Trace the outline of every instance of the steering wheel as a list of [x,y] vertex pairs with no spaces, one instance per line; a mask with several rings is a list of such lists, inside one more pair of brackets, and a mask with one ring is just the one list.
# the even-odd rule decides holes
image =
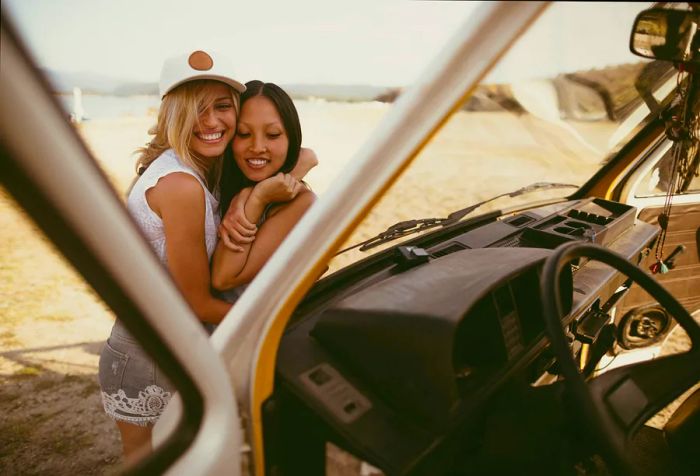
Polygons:
[[[552,349],[556,357],[574,408],[579,412],[582,421],[598,444],[598,449],[613,473],[620,475],[634,474],[634,470],[626,456],[626,446],[629,440],[648,419],[700,380],[700,327],[681,304],[652,277],[620,255],[598,245],[588,243],[572,242],[558,247],[545,261],[541,278],[541,295],[545,323]],[[614,369],[586,382],[574,360],[562,323],[564,317],[560,300],[560,286],[559,275],[569,262],[581,256],[604,263],[624,274],[643,288],[670,314],[687,333],[692,343],[691,350],[685,353],[663,357]]]

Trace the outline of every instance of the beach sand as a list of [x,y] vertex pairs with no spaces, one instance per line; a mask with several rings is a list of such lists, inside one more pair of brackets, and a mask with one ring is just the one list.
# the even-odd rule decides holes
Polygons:
[[[2,288],[0,331],[0,474],[103,474],[119,467],[120,444],[114,424],[103,413],[96,376],[99,352],[114,320],[113,314],[54,249],[5,192],[0,189],[0,280]],[[562,139],[560,126],[546,123],[532,116],[508,117],[493,113],[458,113],[422,154],[347,241],[350,245],[377,233],[396,221],[412,218],[444,216],[451,211],[535,181],[543,180],[581,184],[598,167],[599,157],[573,137]],[[322,164],[310,173],[308,181],[321,197],[391,106],[304,102],[298,106],[304,129],[304,144],[315,149]],[[97,120],[84,123],[77,128],[121,197],[134,176],[132,151],[149,140],[146,132],[156,119],[152,116]],[[591,136],[595,147],[605,148],[611,125],[604,123],[581,123],[573,126]],[[350,252],[332,261],[331,270],[363,257],[363,253]],[[543,193],[527,197],[532,200],[548,197]],[[501,128],[502,134],[492,135],[492,128]],[[561,195],[571,190],[556,190]],[[466,176],[465,166],[472,167]],[[553,168],[554,162],[564,165]]]

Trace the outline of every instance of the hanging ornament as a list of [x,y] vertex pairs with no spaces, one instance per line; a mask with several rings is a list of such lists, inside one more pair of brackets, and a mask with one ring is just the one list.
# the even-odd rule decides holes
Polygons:
[[657,220],[661,229],[656,245],[655,252],[656,262],[649,267],[653,274],[666,274],[669,270],[668,266],[663,261],[663,249],[666,237],[671,214],[671,210],[673,194],[680,176],[678,172],[678,165],[681,153],[681,144],[675,143],[673,147],[673,158],[671,176],[666,194],[665,201],[662,213],[658,215]]
[[683,247],[677,247],[664,262],[663,250],[671,217],[671,209],[674,194],[681,194],[687,189],[692,179],[698,176],[700,169],[698,156],[700,143],[700,116],[697,112],[697,107],[700,103],[697,97],[691,98],[692,87],[696,87],[700,71],[694,66],[689,70],[686,63],[681,62],[675,65],[678,70],[677,79],[677,95],[673,102],[659,118],[665,122],[666,137],[672,142],[670,172],[663,209],[657,218],[660,230],[655,246],[655,255],[656,261],[649,268],[653,274],[664,274],[674,267],[674,256],[683,251]]
[[658,261],[654,263],[649,267],[649,268],[652,273],[655,274],[659,273],[660,269],[661,263],[662,262]]
[[[669,267],[663,262],[663,249],[671,216],[671,210],[674,193],[680,193],[683,187],[682,177],[687,167],[685,163],[691,155],[690,150],[697,138],[693,127],[688,128],[683,120],[688,117],[688,89],[693,78],[688,78],[686,88],[682,83],[683,68],[681,66],[677,78],[677,84],[679,95],[679,102],[671,108],[663,118],[666,122],[666,135],[674,143],[672,147],[672,164],[669,182],[662,213],[658,215],[657,220],[661,229],[656,243],[655,252],[656,261],[649,268],[653,274],[665,274],[669,272]],[[684,147],[690,148],[684,157]]]
[[688,130],[684,125],[682,120],[683,108],[683,104],[677,104],[672,107],[662,116],[665,121],[665,131],[668,138],[674,142],[680,142],[688,138]]

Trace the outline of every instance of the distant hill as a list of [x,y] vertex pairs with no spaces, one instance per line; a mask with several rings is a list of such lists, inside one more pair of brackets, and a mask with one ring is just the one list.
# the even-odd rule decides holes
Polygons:
[[148,83],[126,80],[93,73],[77,72],[61,72],[45,69],[42,70],[55,92],[65,94],[72,93],[73,87],[78,87],[82,90],[84,94],[97,94],[122,96],[135,95],[158,95],[158,87],[156,83]]
[[372,101],[378,96],[389,90],[387,87],[364,85],[342,85],[320,84],[284,84],[280,86],[294,98],[298,99],[321,98],[329,101],[350,102]]
[[[509,111],[521,114],[524,110],[514,97],[508,85],[498,85],[479,85],[467,101],[463,104],[461,109],[468,111]],[[390,103],[394,102],[403,91],[403,88],[392,88],[387,90],[373,99],[377,101]]]
[[[44,72],[55,92],[65,94],[71,94],[74,87],[79,87],[84,94],[96,94],[121,96],[140,95],[158,95],[158,83],[138,82],[110,77],[93,73],[71,72],[61,72],[45,69]],[[330,101],[354,102],[363,101],[369,101],[388,90],[388,88],[375,86],[363,85],[302,84],[286,84],[281,86],[295,99],[320,98]]]
[[[676,73],[669,63],[661,61],[624,64],[597,69],[561,74],[549,80],[555,89],[560,113],[562,119],[588,120],[601,120],[605,119],[618,121],[627,116],[640,102],[640,91],[647,92]],[[509,111],[522,114],[525,110],[516,98],[510,85],[504,84],[481,85],[475,89],[472,95],[461,108],[468,111]],[[383,102],[394,102],[403,90],[399,88],[391,88],[374,99]]]

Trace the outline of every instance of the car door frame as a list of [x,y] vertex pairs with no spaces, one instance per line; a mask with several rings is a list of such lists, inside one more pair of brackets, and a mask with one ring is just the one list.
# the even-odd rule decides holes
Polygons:
[[0,31],[0,101],[3,105],[0,114],[0,182],[51,241],[122,321],[130,332],[156,361],[178,390],[184,409],[169,435],[151,454],[126,469],[127,474],[201,474],[221,472],[239,475],[242,438],[234,392],[221,360],[209,342],[207,335],[127,211],[123,203],[72,126],[68,122],[51,89],[16,33],[7,15],[2,14]]

